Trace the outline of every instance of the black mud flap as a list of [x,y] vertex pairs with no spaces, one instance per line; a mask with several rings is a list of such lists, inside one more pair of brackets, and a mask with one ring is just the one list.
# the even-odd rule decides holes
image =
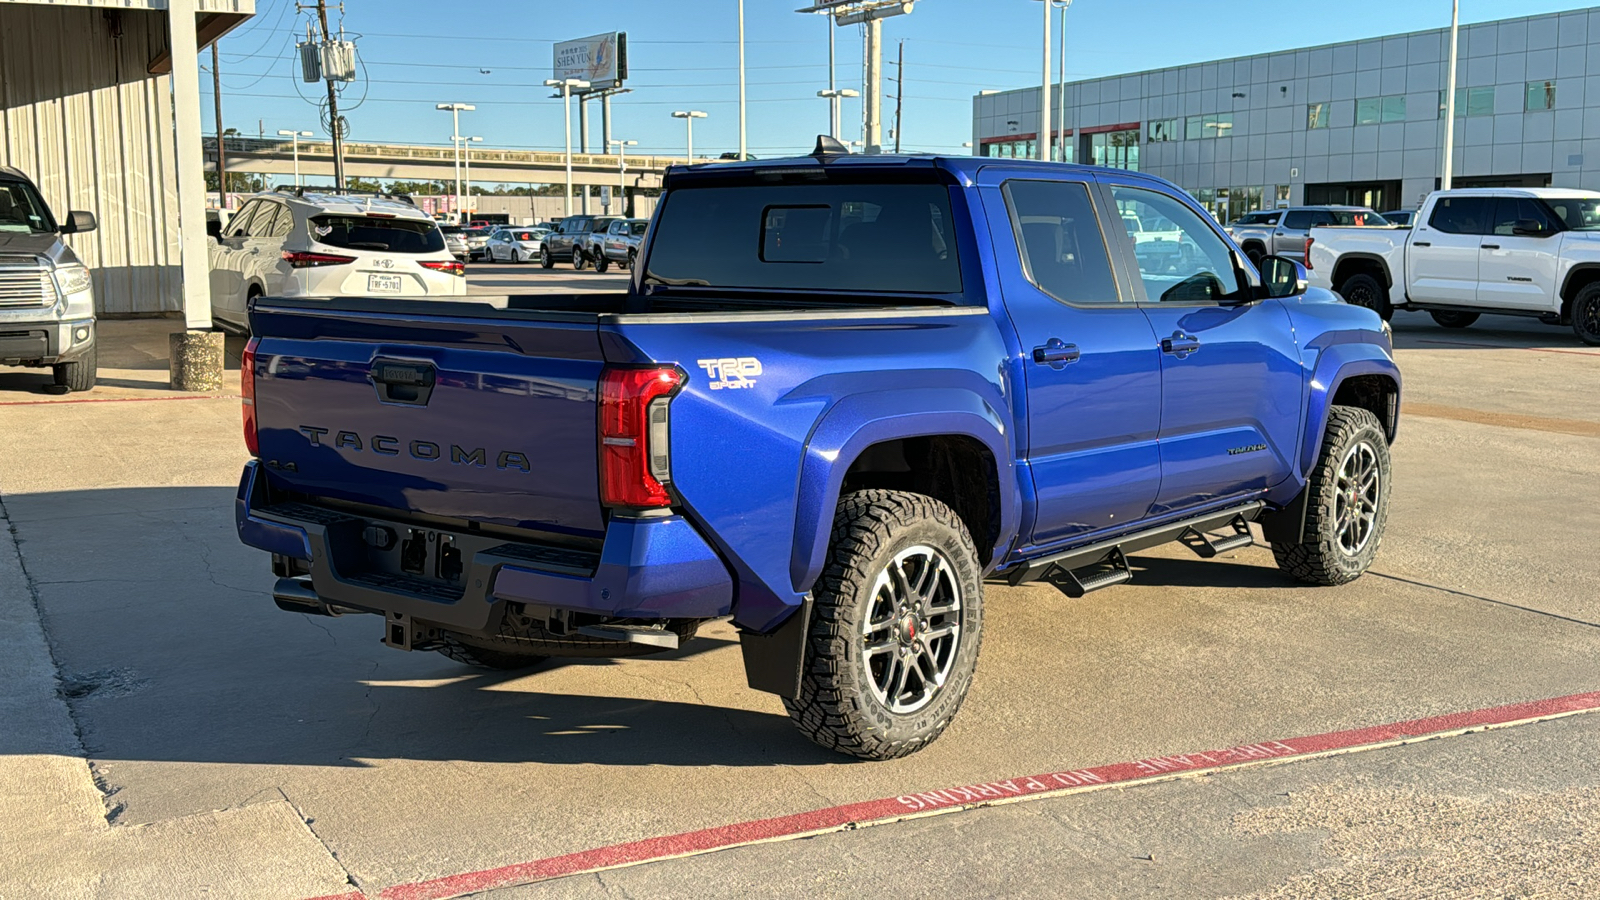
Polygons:
[[1299,494],[1281,509],[1266,509],[1259,514],[1256,520],[1262,528],[1264,539],[1270,544],[1282,546],[1292,546],[1303,542],[1308,500],[1308,488],[1303,488]]
[[765,634],[740,631],[740,643],[749,687],[756,690],[798,700],[805,657],[805,652],[812,602],[808,593],[798,610],[773,631]]

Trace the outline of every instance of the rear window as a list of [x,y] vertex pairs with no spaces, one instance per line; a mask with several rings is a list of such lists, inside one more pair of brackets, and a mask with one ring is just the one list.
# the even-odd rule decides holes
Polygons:
[[326,215],[310,218],[309,226],[313,239],[319,243],[344,249],[359,249],[400,253],[424,253],[440,251],[445,248],[444,237],[436,224],[431,221],[404,219],[384,219],[359,216]]
[[736,288],[952,294],[963,290],[946,187],[934,184],[825,184],[686,188],[669,192],[658,215],[644,282]]
[[520,241],[528,241],[537,239],[535,233],[530,231],[519,231],[514,233],[514,239]]

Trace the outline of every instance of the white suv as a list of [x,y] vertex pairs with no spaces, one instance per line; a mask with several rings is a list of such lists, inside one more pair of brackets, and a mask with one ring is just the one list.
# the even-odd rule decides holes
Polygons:
[[214,319],[224,328],[248,331],[247,306],[254,296],[369,296],[410,298],[439,295],[465,295],[465,268],[449,251],[437,222],[405,200],[378,195],[327,194],[295,190],[264,193],[248,199],[210,246],[210,285]]

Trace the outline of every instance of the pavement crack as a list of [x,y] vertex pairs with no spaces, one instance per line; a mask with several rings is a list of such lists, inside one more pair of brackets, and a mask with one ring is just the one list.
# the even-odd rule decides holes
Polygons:
[[1400,576],[1374,571],[1370,571],[1371,576],[1407,584],[1504,607],[1587,627],[1600,629],[1600,624],[1523,605],[1504,600],[1500,600]]
[[339,854],[315,829],[315,819],[306,815],[280,786],[272,789],[293,812],[307,832],[324,850],[345,876],[347,884],[365,894],[365,888],[359,884],[353,874],[340,858]]
[[324,632],[330,639],[336,648],[338,644],[337,639],[333,632],[322,623],[315,617],[309,614],[301,614],[306,623]]

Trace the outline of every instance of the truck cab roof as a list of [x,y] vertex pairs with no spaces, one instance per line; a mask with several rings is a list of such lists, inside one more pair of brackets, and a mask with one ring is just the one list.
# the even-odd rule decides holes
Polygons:
[[1539,199],[1547,199],[1580,197],[1600,199],[1600,192],[1571,188],[1545,188],[1515,187],[1511,188],[1455,188],[1437,193],[1453,196],[1512,197],[1523,197]]

